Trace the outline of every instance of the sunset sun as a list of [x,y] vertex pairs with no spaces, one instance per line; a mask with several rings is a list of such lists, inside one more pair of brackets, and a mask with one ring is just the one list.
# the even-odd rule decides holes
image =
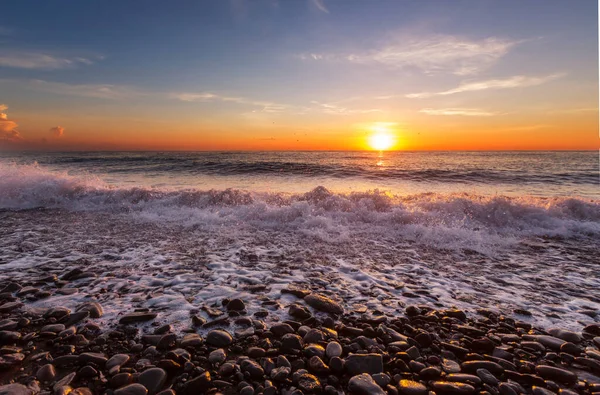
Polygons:
[[394,134],[390,129],[388,125],[382,124],[376,124],[369,129],[371,129],[371,133],[368,138],[368,144],[370,148],[374,150],[381,151],[388,150],[394,146],[395,142]]

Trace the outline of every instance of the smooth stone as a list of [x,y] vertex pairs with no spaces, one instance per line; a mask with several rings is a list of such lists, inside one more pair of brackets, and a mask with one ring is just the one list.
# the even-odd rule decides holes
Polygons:
[[211,375],[207,370],[198,376],[188,381],[183,388],[180,394],[187,395],[194,395],[204,393],[211,387],[212,383]]
[[203,340],[201,336],[195,333],[191,333],[193,334],[186,334],[183,338],[180,343],[181,347],[197,347],[202,345],[203,344]]
[[343,351],[342,347],[338,342],[332,341],[327,344],[325,352],[328,358],[337,357],[341,356]]
[[212,364],[214,365],[223,363],[226,359],[226,355],[225,350],[221,349],[218,349],[211,352],[208,357],[208,361]]
[[115,354],[106,362],[105,367],[109,372],[109,374],[113,375],[119,372],[121,366],[125,364],[129,361],[130,357],[129,355],[125,354]]
[[461,366],[456,362],[452,360],[447,359],[443,359],[442,364],[442,369],[447,373],[457,373],[461,372]]
[[486,384],[494,386],[498,385],[499,381],[493,374],[486,369],[482,368],[476,370],[476,373],[481,380]]
[[275,336],[280,337],[281,337],[287,334],[292,334],[295,332],[294,330],[289,324],[285,323],[278,323],[271,326],[270,330]]
[[85,311],[89,312],[90,319],[91,318],[101,318],[103,315],[103,309],[101,305],[97,302],[87,302],[77,308],[77,311]]
[[558,328],[552,328],[548,330],[548,333],[554,337],[573,343],[578,343],[582,341],[582,337],[578,334],[574,332]]
[[13,330],[17,328],[19,323],[10,319],[5,319],[0,321],[0,330]]
[[502,366],[495,362],[479,360],[474,360],[476,361],[471,361],[463,362],[461,366],[463,370],[467,372],[471,372],[475,373],[479,369],[483,368],[495,374],[502,374],[505,370]]
[[151,368],[144,371],[140,374],[138,378],[138,382],[148,389],[148,394],[153,395],[159,391],[164,385],[166,383],[167,375],[166,371],[160,368]]
[[475,393],[475,388],[471,385],[457,382],[438,381],[431,383],[431,386],[437,394],[465,395],[469,395]]
[[469,384],[474,386],[478,386],[481,385],[482,381],[479,377],[474,375],[461,373],[455,373],[447,375],[445,379],[448,381],[455,382],[460,382]]
[[148,390],[143,385],[138,383],[134,383],[120,388],[114,391],[114,395],[144,395],[148,394]]
[[317,356],[312,356],[309,360],[308,364],[309,370],[314,372],[317,374],[322,375],[328,373],[330,371],[329,367],[325,364],[321,358]]
[[363,373],[367,373],[371,374],[383,372],[383,360],[381,354],[350,354],[345,360],[345,368],[352,376],[357,375]]
[[15,302],[9,302],[2,305],[0,305],[0,313],[2,313],[11,312],[11,311],[21,307],[23,306],[23,303],[22,303],[18,301],[13,301]]
[[128,373],[119,373],[115,375],[110,379],[110,386],[114,388],[119,388],[127,385],[132,383],[133,382],[133,378],[132,374]]
[[93,353],[89,352],[87,353],[83,353],[79,355],[79,361],[81,364],[85,364],[90,362],[95,364],[99,366],[105,366],[106,363],[108,359],[107,358],[104,354],[98,353]]
[[287,333],[281,337],[281,347],[282,351],[301,350],[303,347],[303,343],[302,338],[298,335],[291,333]]
[[307,373],[299,374],[298,381],[298,386],[302,391],[310,393],[316,392],[320,391],[321,387],[321,383],[317,377],[311,374]]
[[566,384],[574,384],[577,380],[577,376],[573,373],[567,370],[555,367],[544,365],[536,365],[536,371],[541,377]]
[[291,316],[301,320],[304,320],[311,317],[312,315],[309,310],[305,307],[298,304],[293,304],[289,306],[288,314]]
[[264,369],[255,361],[248,359],[242,361],[240,365],[243,372],[248,372],[252,378],[257,379],[261,379],[264,375]]
[[405,395],[427,395],[428,391],[426,387],[422,384],[418,382],[411,380],[405,379],[399,380],[398,387],[399,393]]
[[0,355],[0,368],[8,368],[13,366],[21,362],[25,359],[25,355],[21,353],[11,353],[13,354],[8,354]]
[[226,331],[221,329],[216,329],[209,332],[206,337],[206,342],[211,345],[218,347],[224,347],[228,346],[232,344],[233,340],[232,336]]
[[227,303],[226,307],[228,311],[240,311],[245,310],[245,304],[241,299],[237,298],[233,299]]
[[147,312],[137,312],[133,313],[130,313],[122,317],[119,321],[119,323],[125,325],[129,324],[149,321],[154,319],[157,317],[157,313]]
[[14,383],[16,384],[9,384],[0,386],[0,395],[31,395],[40,391],[38,387],[38,391],[34,391],[34,390],[21,384]]
[[510,385],[507,383],[504,382],[499,384],[498,389],[501,395],[518,395],[517,391]]
[[46,364],[39,368],[36,373],[36,377],[39,381],[46,382],[52,381],[54,380],[56,376],[56,372],[54,366],[51,364]]
[[364,395],[388,395],[373,379],[369,374],[364,373],[362,374],[356,375],[351,378],[348,383],[348,389],[353,393]]
[[317,343],[322,342],[325,340],[325,336],[323,332],[317,329],[312,328],[303,337],[303,341],[307,343]]
[[560,351],[574,356],[577,356],[581,354],[583,350],[578,346],[573,343],[569,342],[568,342],[561,345],[560,350]]
[[308,344],[303,350],[304,355],[308,357],[319,356],[317,357],[323,358],[325,355],[325,350],[321,345],[317,344]]
[[532,386],[532,394],[535,395],[556,395],[555,392],[549,390],[542,387],[536,386]]
[[287,379],[291,372],[291,368],[289,367],[288,367],[283,366],[272,369],[270,375],[271,379],[277,381],[283,381]]
[[90,312],[88,311],[79,311],[74,313],[70,314],[69,318],[65,322],[65,326],[69,326],[74,325],[82,321],[90,316]]
[[177,339],[177,335],[173,333],[168,333],[163,335],[162,335],[157,344],[157,349],[162,350],[167,350],[172,348],[175,346]]
[[338,303],[331,299],[323,295],[314,293],[308,295],[304,297],[304,301],[309,305],[314,308],[318,310],[334,314],[343,314],[344,310],[342,306]]
[[566,343],[566,341],[553,336],[545,335],[524,335],[523,338],[525,340],[531,340],[536,341],[551,349],[555,351],[559,351],[562,344]]

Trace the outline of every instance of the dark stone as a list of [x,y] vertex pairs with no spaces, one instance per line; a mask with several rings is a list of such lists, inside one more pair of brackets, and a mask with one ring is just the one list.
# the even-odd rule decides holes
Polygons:
[[228,346],[233,343],[233,339],[231,335],[227,331],[219,329],[214,329],[216,330],[212,330],[207,334],[206,341],[209,344],[218,347],[224,347]]
[[305,302],[312,307],[318,310],[326,312],[333,314],[343,314],[344,310],[342,306],[338,303],[331,299],[323,295],[317,294],[311,294],[304,297]]
[[363,373],[367,373],[371,374],[383,372],[383,360],[381,354],[350,354],[345,360],[345,368],[348,373],[352,375],[357,375]]
[[403,379],[398,382],[398,390],[400,394],[405,395],[427,395],[428,391],[426,387],[420,383],[412,380]]
[[143,322],[149,321],[154,319],[157,317],[157,313],[147,312],[137,312],[135,313],[131,313],[124,316],[119,320],[119,323],[125,325],[134,323]]
[[373,379],[369,374],[364,373],[362,374],[356,375],[351,378],[348,383],[348,389],[353,393],[361,395],[388,395]]
[[475,393],[475,389],[472,385],[456,382],[440,381],[436,381],[430,384],[434,390],[436,394],[461,395],[469,395]]
[[200,393],[204,393],[205,392],[212,387],[212,382],[210,372],[206,371],[186,383],[181,392],[184,395],[196,395]]
[[138,382],[148,389],[148,395],[154,395],[165,385],[167,377],[167,373],[163,369],[159,368],[150,368],[141,373],[138,378]]
[[577,376],[573,373],[567,370],[555,367],[544,365],[536,365],[536,371],[539,375],[545,379],[553,380],[561,383],[568,384],[574,384],[577,380]]

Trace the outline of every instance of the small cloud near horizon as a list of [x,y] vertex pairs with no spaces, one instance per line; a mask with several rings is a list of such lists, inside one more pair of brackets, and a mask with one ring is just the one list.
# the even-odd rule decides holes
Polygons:
[[[8,115],[4,112],[0,112],[0,143],[11,143],[23,141],[23,139],[17,129],[18,125],[17,123],[13,121],[8,119]],[[4,104],[0,104],[0,111],[6,111],[8,108],[8,106]]]
[[65,128],[64,128],[61,126],[58,126],[50,128],[50,132],[54,137],[59,138],[63,136],[64,134]]

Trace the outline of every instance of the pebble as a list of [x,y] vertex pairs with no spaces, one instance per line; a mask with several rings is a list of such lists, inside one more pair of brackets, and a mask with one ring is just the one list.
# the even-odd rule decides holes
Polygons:
[[212,379],[210,373],[206,371],[197,376],[186,383],[181,392],[181,394],[186,395],[195,395],[200,393],[204,393],[211,387]]
[[551,336],[561,339],[568,342],[575,343],[579,343],[583,340],[581,336],[578,334],[574,332],[558,328],[552,328],[548,330],[548,332]]
[[298,382],[298,386],[302,391],[310,393],[318,392],[321,388],[321,384],[318,378],[311,374],[307,373],[303,373],[299,375],[297,382]]
[[334,341],[332,341],[327,344],[325,352],[327,357],[330,358],[334,357],[338,357],[342,355],[342,347],[338,342]]
[[348,387],[350,391],[357,394],[368,395],[387,395],[385,391],[377,384],[369,374],[364,373],[362,374],[356,375],[351,378],[348,383]]
[[167,377],[167,373],[163,369],[159,368],[151,368],[144,371],[140,374],[138,378],[138,382],[144,386],[148,391],[148,395],[154,395],[165,385]]
[[233,340],[232,336],[226,331],[221,329],[212,330],[207,334],[206,341],[209,344],[218,347],[224,347],[228,346],[232,344]]
[[181,347],[197,347],[202,345],[203,344],[203,340],[201,336],[195,333],[191,333],[193,334],[186,334],[183,338],[180,343]]
[[136,383],[134,383],[120,388],[114,391],[114,395],[144,395],[148,394],[148,390],[143,385]]
[[48,382],[53,381],[56,376],[56,372],[54,366],[51,364],[46,364],[39,368],[36,373],[36,378],[40,381],[44,382]]
[[214,365],[220,364],[226,361],[226,354],[224,349],[218,349],[211,352],[208,357],[208,361]]
[[121,366],[122,366],[128,362],[130,358],[129,355],[125,354],[116,354],[106,361],[105,367],[109,372],[109,374],[113,375],[119,372]]
[[398,390],[400,394],[407,395],[428,395],[428,389],[422,384],[418,382],[411,380],[405,379],[401,379],[398,384]]
[[119,323],[125,325],[129,324],[149,321],[154,319],[157,317],[157,313],[147,312],[137,312],[135,313],[131,313],[124,316],[119,320]]
[[0,395],[32,395],[37,392],[21,384],[20,384],[14,383],[16,384],[9,384],[0,386]]
[[544,365],[536,365],[536,371],[539,375],[545,379],[549,379],[566,384],[574,384],[577,380],[577,376],[573,373],[567,370],[560,368]]
[[338,303],[331,299],[325,296],[320,294],[313,293],[304,297],[304,301],[309,305],[317,310],[318,310],[333,314],[343,314],[344,310],[342,306]]
[[381,354],[350,354],[345,360],[344,365],[349,374],[353,375],[357,375],[363,373],[367,373],[371,374],[383,372],[383,360]]
[[475,389],[472,385],[456,382],[436,381],[431,383],[431,385],[436,393],[437,394],[467,395],[475,393]]

